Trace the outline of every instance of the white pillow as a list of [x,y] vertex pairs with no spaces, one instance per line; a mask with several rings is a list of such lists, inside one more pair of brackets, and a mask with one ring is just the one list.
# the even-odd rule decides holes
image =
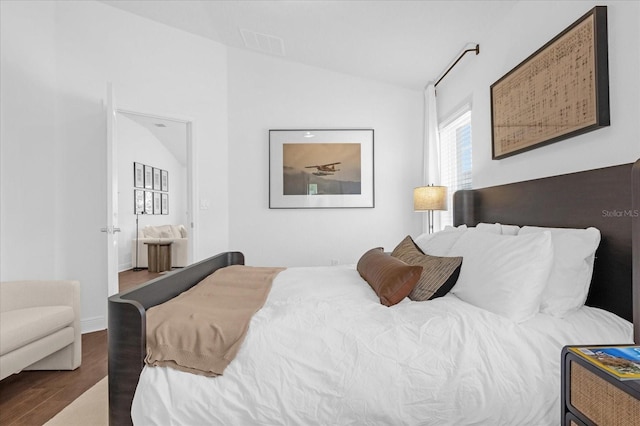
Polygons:
[[426,233],[421,235],[414,239],[414,243],[426,254],[433,256],[438,256],[442,257],[447,256],[450,250],[456,242],[468,229],[463,224],[464,228],[445,227],[445,230],[430,234]]
[[514,225],[505,225],[498,223],[492,223],[494,224],[486,223],[479,223],[475,229],[485,232],[490,232],[495,234],[510,235],[517,235],[521,227]]
[[495,234],[501,234],[501,225],[498,223],[491,224],[487,223],[478,223],[475,228],[479,231],[485,232],[489,232]]
[[456,227],[450,225],[446,225],[444,229],[445,231],[456,230],[467,230],[468,228],[466,224],[463,224]]
[[160,238],[160,231],[156,226],[148,225],[144,227],[144,233],[145,237],[150,238]]
[[526,226],[520,230],[519,235],[525,235],[549,231],[554,245],[554,260],[548,284],[542,295],[541,306],[542,312],[558,317],[563,317],[577,310],[584,305],[587,297],[592,276],[595,253],[601,238],[599,230],[592,227],[585,229],[553,228],[545,228]]
[[447,256],[462,256],[463,260],[459,278],[451,292],[464,301],[497,314],[511,319],[516,322],[525,321],[539,312],[541,295],[546,286],[553,260],[553,249],[550,232],[545,232],[528,235],[509,236],[483,232],[465,232],[457,241],[449,252]]
[[516,235],[519,233],[520,227],[515,225],[502,225],[501,223],[501,234],[504,235]]
[[182,238],[181,229],[180,227],[183,225],[170,225],[172,234],[173,234],[173,238],[179,239]]

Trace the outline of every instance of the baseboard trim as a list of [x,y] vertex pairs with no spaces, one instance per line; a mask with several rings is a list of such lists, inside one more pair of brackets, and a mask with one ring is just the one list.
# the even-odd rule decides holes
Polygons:
[[107,328],[107,324],[105,316],[96,317],[81,319],[81,333],[83,334],[103,330]]
[[118,267],[118,271],[119,273],[124,271],[132,269],[134,267],[131,262],[127,262],[129,263],[121,264]]

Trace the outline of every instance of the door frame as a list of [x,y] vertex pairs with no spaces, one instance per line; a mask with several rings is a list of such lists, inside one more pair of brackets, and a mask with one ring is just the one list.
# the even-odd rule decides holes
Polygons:
[[[188,240],[188,263],[192,263],[194,259],[198,259],[197,248],[197,233],[198,213],[196,206],[197,174],[196,167],[196,148],[194,138],[194,128],[195,122],[192,118],[170,114],[143,112],[135,108],[121,107],[114,105],[113,112],[114,117],[113,134],[114,142],[117,146],[118,114],[128,114],[181,123],[185,125],[186,129],[186,178],[187,227],[189,231]],[[117,170],[118,166],[118,159],[115,150],[109,149],[107,155],[107,180],[111,183],[112,193],[108,196],[117,198],[118,184]],[[115,268],[115,279],[110,279],[108,285],[108,295],[119,293],[118,272],[118,265],[116,261]],[[113,211],[113,205],[108,205],[108,215],[112,217],[119,212]],[[114,271],[109,271],[110,276]],[[109,265],[110,270],[113,265]]]

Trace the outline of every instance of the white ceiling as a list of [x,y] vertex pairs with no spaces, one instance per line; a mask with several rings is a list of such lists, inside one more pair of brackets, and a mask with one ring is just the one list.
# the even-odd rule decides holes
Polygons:
[[416,1],[368,0],[340,1],[308,0],[288,1],[140,0],[102,0],[106,4],[167,25],[220,42],[230,47],[246,49],[241,32],[246,30],[275,37],[283,42],[284,59],[384,82],[420,91],[429,81],[437,79],[469,43],[475,43],[510,11],[516,1],[444,1],[428,0]]
[[187,126],[185,122],[146,115],[138,113],[125,111],[118,111],[119,114],[130,119],[145,128],[155,136],[173,155],[182,166],[186,167],[187,163]]

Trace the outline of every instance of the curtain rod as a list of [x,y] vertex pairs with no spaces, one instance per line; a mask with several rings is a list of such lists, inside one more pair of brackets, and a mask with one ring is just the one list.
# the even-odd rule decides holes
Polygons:
[[433,87],[437,87],[437,86],[442,80],[468,52],[475,52],[477,56],[478,55],[480,51],[480,49],[479,44],[476,44],[475,48],[469,49],[464,50],[461,54],[456,60],[446,71],[436,82]]

